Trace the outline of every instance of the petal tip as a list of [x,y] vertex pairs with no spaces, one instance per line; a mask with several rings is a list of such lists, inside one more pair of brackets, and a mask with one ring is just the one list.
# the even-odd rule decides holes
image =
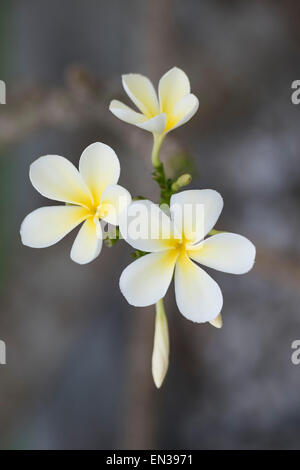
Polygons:
[[255,264],[256,260],[256,248],[254,244],[249,240],[247,239],[249,243],[249,247],[251,251],[251,254],[249,264],[247,268],[244,273],[241,274],[246,274],[252,270]]
[[159,389],[160,389],[163,383],[164,379],[165,378],[161,379],[161,378],[159,379],[153,375],[153,380],[156,388]]
[[112,101],[111,99],[109,106],[109,110],[111,111],[116,107],[117,107],[118,100],[113,99]]
[[221,313],[220,314],[215,317],[217,318],[215,318],[209,322],[211,325],[218,329],[221,329],[223,325],[223,321]]

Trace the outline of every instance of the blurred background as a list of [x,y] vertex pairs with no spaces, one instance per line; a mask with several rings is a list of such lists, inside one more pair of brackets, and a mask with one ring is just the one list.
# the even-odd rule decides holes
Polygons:
[[[76,0],[14,0],[0,2],[0,78],[7,83],[7,105],[0,105],[0,338],[7,344],[7,365],[0,365],[0,447],[16,449],[231,449],[300,449],[300,367],[291,363],[291,342],[300,338],[300,223],[299,219],[300,201],[300,108],[291,103],[291,83],[300,77],[300,1],[234,0],[176,0],[128,1]],[[68,256],[75,233],[45,251],[22,247],[18,231],[22,220],[31,210],[49,203],[32,188],[28,176],[29,164],[43,154],[60,154],[76,163],[85,146],[100,139],[113,147],[121,160],[121,183],[135,195],[141,194],[157,202],[159,191],[150,176],[152,135],[118,120],[107,109],[112,97],[128,101],[121,86],[121,73],[139,72],[149,76],[156,84],[161,75],[176,64],[189,74],[193,92],[200,98],[199,112],[188,124],[170,134],[161,151],[169,175],[185,167],[194,173],[191,188],[214,188],[224,196],[225,208],[216,228],[244,234],[256,244],[258,251],[255,269],[244,277],[212,272],[224,292],[223,329],[191,323],[179,314],[170,288],[166,307],[171,341],[170,368],[162,389],[157,391],[150,376],[155,307],[140,309],[129,306],[118,289],[119,274],[129,264],[131,248],[120,242],[112,248],[105,247],[97,260],[86,266],[75,265]]]

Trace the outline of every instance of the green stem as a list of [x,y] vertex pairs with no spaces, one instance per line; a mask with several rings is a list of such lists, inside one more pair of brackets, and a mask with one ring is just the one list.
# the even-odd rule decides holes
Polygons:
[[152,163],[154,167],[154,168],[158,168],[161,166],[161,162],[159,156],[160,149],[163,142],[165,136],[163,135],[159,135],[155,134],[153,135],[154,139],[152,151],[152,157],[151,155],[152,160]]

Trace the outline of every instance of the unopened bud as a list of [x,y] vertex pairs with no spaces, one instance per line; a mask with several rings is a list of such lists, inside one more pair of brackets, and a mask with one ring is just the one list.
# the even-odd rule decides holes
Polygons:
[[191,183],[192,179],[192,176],[189,174],[183,174],[173,183],[171,189],[175,192],[179,190],[181,188]]
[[221,312],[216,318],[209,322],[211,325],[217,328],[222,328],[223,322]]
[[164,311],[163,302],[162,298],[156,305],[155,331],[154,336],[154,344],[152,358],[152,373],[154,382],[157,388],[160,388],[163,382],[167,372],[169,363],[169,335],[167,319]]

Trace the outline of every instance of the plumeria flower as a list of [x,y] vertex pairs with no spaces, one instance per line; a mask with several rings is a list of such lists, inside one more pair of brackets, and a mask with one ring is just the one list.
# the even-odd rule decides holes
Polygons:
[[[174,271],[176,301],[180,311],[186,318],[195,322],[213,322],[220,314],[223,302],[222,293],[218,285],[197,263],[221,271],[234,274],[242,274],[247,272],[253,267],[255,256],[255,247],[246,237],[232,233],[220,233],[203,239],[211,231],[218,219],[223,207],[223,201],[221,195],[213,190],[189,190],[172,195],[170,203],[170,217],[156,205],[149,201],[135,201],[129,207],[126,216],[121,217],[120,228],[122,235],[128,243],[136,249],[150,253],[141,257],[125,268],[120,279],[120,288],[127,301],[132,305],[142,307],[156,303],[165,296],[172,279]],[[191,215],[191,211],[186,209],[196,209],[201,207],[203,215],[200,225]],[[129,218],[135,214],[139,214],[137,237],[131,228],[135,226],[136,220],[130,228]],[[152,236],[152,229],[158,227],[157,236]],[[183,216],[175,217],[179,210]],[[215,326],[220,326],[220,316]],[[149,233],[151,227],[151,234],[145,237],[144,233]]]
[[110,111],[120,119],[128,123],[149,131],[156,135],[164,135],[170,131],[186,123],[197,111],[199,104],[197,97],[190,92],[190,83],[188,77],[181,69],[174,67],[162,76],[159,82],[158,93],[158,97],[151,81],[145,76],[138,74],[127,74],[122,76],[122,80],[123,86],[127,94],[139,110],[140,112],[135,111],[118,100],[113,100],[110,104]]
[[55,155],[42,156],[30,165],[30,179],[32,184],[39,193],[48,198],[66,203],[63,205],[58,205],[39,208],[28,215],[24,220],[21,226],[21,237],[23,244],[35,248],[42,248],[50,246],[58,242],[73,229],[83,222],[71,249],[71,259],[80,264],[85,264],[95,259],[101,251],[103,234],[100,222],[118,225],[118,220],[121,213],[131,201],[131,197],[128,191],[117,183],[120,175],[120,166],[118,158],[114,151],[107,145],[97,142],[87,147],[83,152],[80,158],[78,171],[73,164],[63,157]]

